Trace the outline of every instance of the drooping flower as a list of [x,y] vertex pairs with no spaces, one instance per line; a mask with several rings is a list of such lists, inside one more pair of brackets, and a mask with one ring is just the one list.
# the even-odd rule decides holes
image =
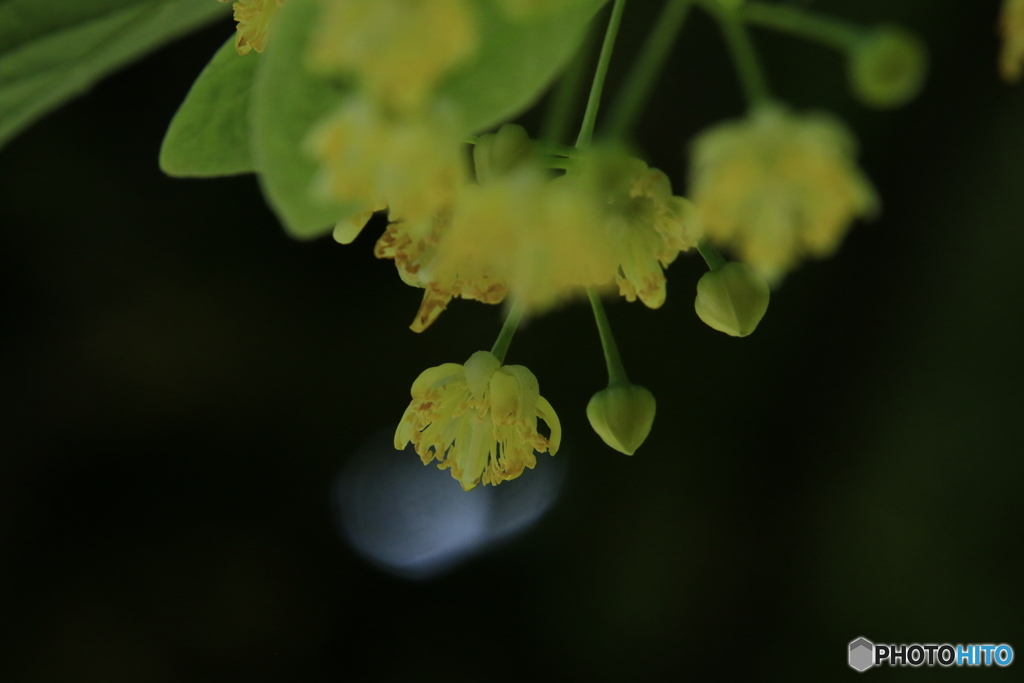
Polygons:
[[367,98],[355,98],[317,125],[307,139],[308,151],[322,166],[314,191],[340,204],[358,207],[355,218],[341,226],[340,241],[351,241],[359,233],[359,219],[387,206],[393,220],[416,221],[428,220],[451,206],[459,187],[466,181],[467,169],[461,151],[457,121],[451,113],[438,106],[413,116],[389,113]]
[[695,247],[701,236],[700,227],[690,202],[683,197],[673,196],[670,180],[661,170],[649,168],[642,160],[630,157],[616,149],[596,149],[581,161],[579,181],[601,201],[608,232],[616,242],[617,266],[615,277],[621,295],[629,301],[639,299],[650,308],[659,308],[666,300],[666,281],[663,270],[675,260],[680,252]]
[[423,104],[441,76],[473,55],[478,45],[477,23],[472,4],[466,0],[324,0],[324,13],[313,38],[310,58],[313,66],[321,70],[353,74],[379,101],[405,110]]
[[464,271],[486,268],[493,278],[506,284],[509,293],[531,313],[541,312],[582,293],[585,286],[605,286],[613,282],[617,263],[615,252],[597,203],[563,178],[551,180],[537,167],[528,165],[493,181],[464,186],[455,206],[450,228],[440,235],[436,256],[427,275],[432,281],[442,283],[458,279]]
[[795,115],[776,105],[760,107],[744,120],[723,123],[701,134],[694,144],[691,166],[692,197],[708,240],[736,249],[740,257],[758,270],[770,281],[777,280],[806,256],[822,258],[834,253],[854,218],[872,216],[878,210],[878,199],[869,181],[855,165],[856,140],[839,121],[825,114]]
[[[248,54],[252,49],[261,54],[265,48],[270,25],[279,8],[285,4],[286,0],[236,0],[233,6],[234,19],[237,23],[235,46],[238,54],[243,55]],[[232,0],[219,0],[224,3]]]
[[[466,491],[482,483],[494,485],[514,478],[536,465],[535,451],[556,454],[562,434],[559,420],[549,402],[540,396],[537,378],[524,366],[504,365],[491,353],[479,350],[464,365],[449,363],[426,369],[412,385],[412,399],[396,431],[394,442],[396,449],[402,450],[411,442],[425,465],[437,459],[439,468],[448,469]],[[550,429],[550,437],[546,438],[537,431],[537,418],[544,420]]]
[[439,242],[451,224],[451,210],[445,210],[427,220],[391,223],[376,244],[375,255],[379,258],[393,260],[404,283],[425,289],[420,307],[409,329],[420,333],[428,328],[446,308],[451,299],[457,297],[493,304],[502,303],[508,292],[507,285],[492,270],[486,262],[476,261],[463,262],[445,272],[444,276],[439,276],[433,269]]
[[1000,26],[1003,42],[1000,58],[1000,69],[1002,78],[1009,83],[1019,81],[1024,70],[1024,0],[1005,0],[1003,5],[1000,22]]

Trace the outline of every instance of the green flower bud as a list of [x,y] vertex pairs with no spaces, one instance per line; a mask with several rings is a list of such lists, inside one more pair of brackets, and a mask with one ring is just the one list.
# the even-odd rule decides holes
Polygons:
[[482,135],[474,147],[473,156],[477,179],[482,183],[492,181],[506,174],[532,157],[535,151],[534,143],[523,127],[512,124],[505,124],[495,133]]
[[587,415],[592,427],[608,446],[627,455],[633,455],[646,439],[652,427],[656,409],[656,400],[648,390],[640,386],[629,384],[614,384],[599,392],[592,397],[587,406]]
[[870,32],[848,56],[848,74],[853,92],[862,103],[880,109],[896,107],[904,104],[917,95],[924,82],[928,60],[926,46],[915,36],[897,27],[881,27]]
[[768,308],[770,293],[769,287],[764,278],[748,265],[740,262],[730,262],[720,268],[705,273],[698,282],[695,308],[698,315],[708,326],[732,336],[745,337],[754,331]]

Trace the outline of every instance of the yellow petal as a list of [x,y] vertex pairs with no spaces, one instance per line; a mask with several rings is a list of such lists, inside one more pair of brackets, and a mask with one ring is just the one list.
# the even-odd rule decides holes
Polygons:
[[544,397],[538,397],[536,408],[537,416],[543,420],[548,426],[550,430],[548,453],[555,455],[559,449],[562,436],[562,432],[560,422],[558,417],[550,403]]

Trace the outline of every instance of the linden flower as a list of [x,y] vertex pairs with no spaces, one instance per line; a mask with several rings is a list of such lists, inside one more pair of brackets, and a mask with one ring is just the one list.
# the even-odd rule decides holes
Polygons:
[[[425,465],[436,459],[441,469],[448,468],[466,491],[481,483],[493,485],[518,477],[526,469],[536,466],[535,451],[557,453],[561,437],[561,428],[557,416],[548,401],[540,396],[537,378],[526,367],[513,365],[504,366],[492,353],[481,351],[473,354],[464,365],[449,363],[426,369],[412,385],[412,400],[402,418],[394,438],[395,449],[403,450],[410,441]],[[550,429],[550,437],[546,438],[537,431],[537,418],[544,420]]]
[[451,116],[439,108],[414,117],[389,116],[368,99],[353,99],[317,126],[307,139],[307,150],[323,165],[316,183],[317,192],[340,203],[360,207],[354,218],[339,225],[339,242],[352,241],[373,211],[388,207],[393,218],[414,221],[428,219],[450,206],[460,185],[464,183],[467,174],[466,163],[461,154],[458,128]]
[[437,255],[438,242],[451,225],[451,211],[444,211],[427,220],[412,222],[399,222],[391,224],[376,244],[375,254],[378,258],[394,260],[401,278],[407,284],[425,289],[423,300],[410,329],[419,333],[428,328],[446,308],[451,299],[457,297],[493,304],[502,303],[508,292],[507,284],[493,273],[485,262],[465,262],[441,278],[431,273],[430,269]]
[[471,3],[466,0],[324,0],[324,11],[320,25],[313,37],[310,58],[316,68],[331,71],[352,72],[379,100],[401,108],[410,108],[422,104],[441,76],[474,54],[478,40],[476,21]]
[[1000,28],[1003,39],[1003,44],[1000,59],[1000,67],[1002,78],[1008,82],[1015,82],[1020,80],[1024,66],[1024,0],[1005,0],[1002,11],[1000,22]]
[[765,106],[754,111],[746,120],[723,123],[702,134],[694,144],[691,168],[692,197],[708,239],[737,249],[740,257],[758,270],[770,281],[779,279],[804,256],[825,257],[834,253],[854,218],[872,216],[878,210],[878,200],[870,183],[854,164],[855,140],[838,120],[823,114],[796,116],[777,106]]
[[[243,55],[248,54],[252,49],[261,54],[265,48],[268,30],[272,20],[279,8],[284,5],[286,0],[238,0],[233,4],[234,19],[237,23],[237,29],[235,45],[238,54]],[[224,3],[232,0],[219,0]]]
[[686,199],[673,195],[670,181],[663,172],[650,168],[640,159],[630,158],[613,150],[597,150],[584,161],[580,179],[593,192],[604,199],[604,208],[610,232],[618,238],[616,279],[621,295],[631,302],[639,299],[650,308],[659,308],[666,300],[666,280],[663,270],[676,259],[680,252],[695,247],[701,236],[699,224],[694,215],[692,204]]
[[613,282],[618,262],[613,241],[597,204],[589,195],[563,178],[548,180],[539,169],[529,165],[492,182],[464,186],[455,206],[450,228],[440,235],[436,257],[425,276],[438,287],[465,278],[465,273],[486,269],[492,280],[506,283],[508,292],[529,311],[536,313],[561,303],[589,286],[605,286]]

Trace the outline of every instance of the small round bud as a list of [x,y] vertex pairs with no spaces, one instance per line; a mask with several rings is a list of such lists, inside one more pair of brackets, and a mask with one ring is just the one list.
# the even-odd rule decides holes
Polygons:
[[897,27],[881,27],[870,32],[850,53],[848,59],[848,74],[851,87],[856,97],[864,104],[879,109],[891,108],[903,105],[915,97],[924,83],[928,60],[926,46],[915,36]]
[[702,276],[697,285],[695,308],[700,319],[714,329],[736,337],[745,337],[754,331],[768,308],[770,293],[769,287],[764,278],[748,265],[740,262],[730,262],[725,265]]
[[497,132],[481,136],[473,150],[473,156],[477,178],[482,183],[492,181],[506,174],[522,163],[528,160],[534,153],[534,143],[523,127],[513,124],[505,124]]
[[608,446],[627,455],[633,455],[646,439],[651,429],[656,411],[656,400],[648,390],[638,385],[626,384],[614,384],[594,395],[589,402],[587,408],[587,415],[592,427]]

